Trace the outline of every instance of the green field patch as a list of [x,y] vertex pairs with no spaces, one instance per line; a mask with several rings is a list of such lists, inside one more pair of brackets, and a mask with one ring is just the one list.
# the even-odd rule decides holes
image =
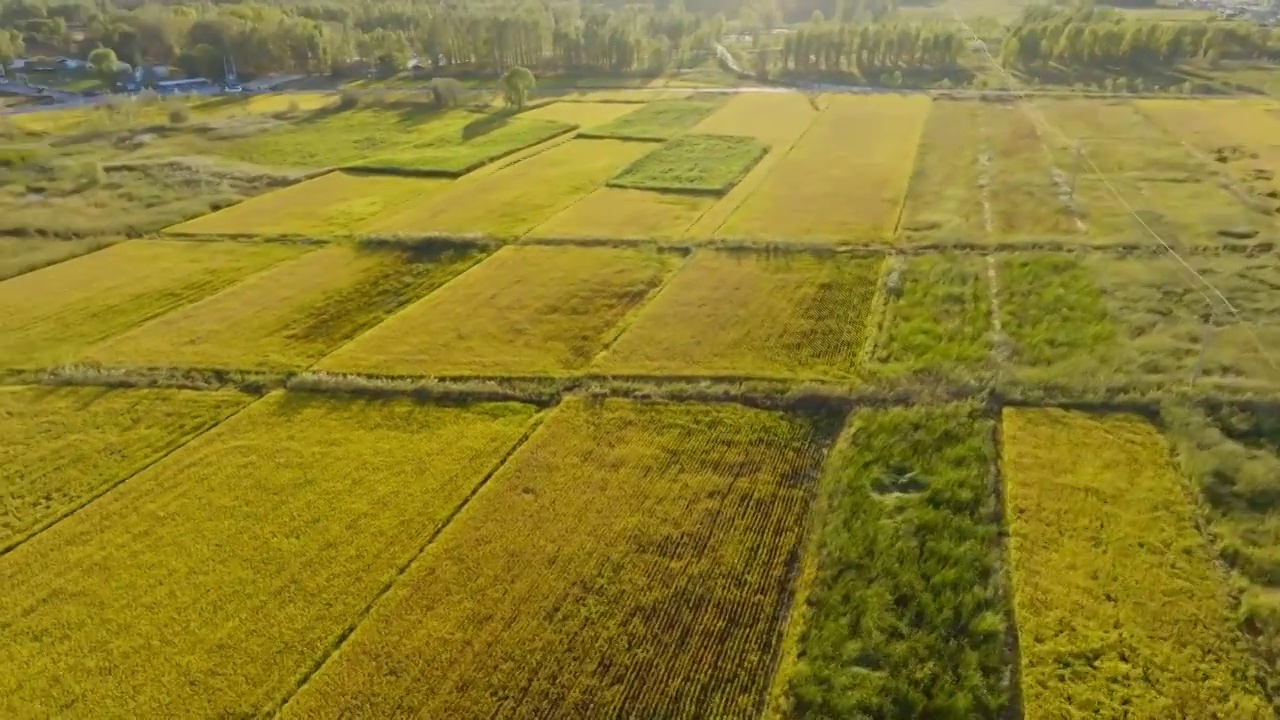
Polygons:
[[1081,376],[1096,367],[1095,357],[1117,347],[1117,330],[1099,287],[1079,260],[1068,254],[1015,254],[1000,259],[998,273],[1000,293],[999,298],[1003,336],[997,349],[1006,360],[1019,367],[1041,370],[1044,376]]
[[428,140],[415,143],[391,153],[352,163],[349,167],[364,171],[433,176],[458,177],[511,154],[575,130],[577,125],[549,120],[538,120],[519,117],[476,116],[470,123],[440,132]]
[[727,192],[743,178],[768,151],[768,147],[754,138],[720,135],[685,135],[666,143],[625,168],[607,183],[612,187],[645,190],[722,195]]
[[811,540],[803,562],[793,621],[798,636],[794,654],[784,655],[777,684],[784,689],[781,716],[799,718],[998,718],[1008,699],[1005,636],[1010,619],[1004,605],[996,540],[999,531],[989,479],[994,456],[990,423],[976,404],[859,410],[850,419],[821,479]]
[[875,360],[889,369],[923,372],[967,373],[985,365],[991,353],[990,303],[985,263],[982,258],[969,255],[936,255],[910,257],[889,271],[886,292],[889,297],[881,341],[875,352]]
[[96,388],[0,387],[0,435],[5,439],[0,449],[0,553],[11,548],[164,455],[192,435],[214,425],[251,400],[247,395],[230,392],[204,392],[161,389],[123,390]]
[[358,400],[276,393],[257,402],[4,556],[0,601],[0,717],[167,717],[177,713],[187,717],[254,717],[270,715],[363,618],[370,604],[422,549],[526,431],[536,408],[509,402],[444,408],[405,400]]
[[723,101],[719,99],[700,99],[660,100],[645,104],[611,122],[584,130],[580,133],[579,137],[607,138],[624,140],[663,141],[673,138],[692,128],[719,108]]

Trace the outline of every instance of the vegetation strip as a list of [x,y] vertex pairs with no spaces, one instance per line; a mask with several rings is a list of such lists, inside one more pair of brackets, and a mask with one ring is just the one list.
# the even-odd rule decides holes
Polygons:
[[768,147],[751,138],[713,135],[685,135],[662,145],[625,168],[607,183],[612,187],[669,192],[722,195],[735,186],[768,151]]

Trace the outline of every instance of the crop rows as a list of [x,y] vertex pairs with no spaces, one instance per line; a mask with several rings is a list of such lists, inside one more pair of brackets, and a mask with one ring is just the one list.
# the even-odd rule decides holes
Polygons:
[[623,169],[620,173],[608,182],[611,187],[658,191],[711,194],[724,195],[768,152],[768,147],[750,138],[722,135],[691,135],[672,140]]
[[572,399],[559,408],[465,508],[334,656],[285,708],[285,717],[382,716],[393,714],[461,718],[748,716],[757,710],[768,682],[789,583],[788,565],[801,539],[811,480],[822,451],[813,427],[784,415],[728,405],[700,406]]
[[669,140],[696,125],[719,108],[720,100],[692,99],[660,100],[647,103],[609,123],[583,131],[579,137],[604,138],[623,140],[660,141]]

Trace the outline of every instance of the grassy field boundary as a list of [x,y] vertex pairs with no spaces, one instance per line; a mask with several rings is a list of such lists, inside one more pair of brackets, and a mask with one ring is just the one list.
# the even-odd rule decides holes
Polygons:
[[411,568],[424,553],[495,475],[541,426],[549,414],[549,410],[541,410],[532,418],[522,434],[508,450],[494,462],[473,486],[468,494],[450,511],[408,561],[401,564],[392,577],[388,579],[359,613],[339,634],[319,658],[299,676],[295,686],[273,704],[271,713],[277,716],[288,703],[323,667],[341,648],[346,641],[364,621],[373,609]]
[[181,438],[173,445],[140,464],[113,482],[104,485],[59,513],[32,527],[30,531],[11,545],[0,548],[0,559],[39,536],[45,531],[70,517],[129,480],[162,461],[171,455],[242,412],[261,398],[248,399],[232,412]]
[[988,450],[996,460],[989,464],[989,489],[994,500],[992,521],[998,529],[993,550],[997,561],[997,575],[1002,602],[1008,617],[1005,641],[1005,665],[1008,675],[1005,682],[1009,700],[999,720],[1022,720],[1026,715],[1023,701],[1021,672],[1022,668],[1019,627],[1015,602],[1009,541],[1011,534],[1008,520],[1009,510],[1005,482],[999,457],[1004,444],[1001,402],[989,401],[984,411],[991,425],[991,431],[987,439],[989,445]]
[[[80,257],[86,256],[107,248],[119,242],[125,242],[124,238],[104,239],[94,241],[79,252],[59,257],[52,257],[44,260],[27,263],[10,275],[0,275],[0,282]],[[65,242],[67,241],[49,239],[48,242]]]
[[889,301],[890,285],[894,272],[899,269],[902,261],[899,257],[891,255],[885,257],[878,272],[876,288],[868,311],[866,324],[868,329],[863,345],[859,350],[856,363],[859,368],[865,367],[874,357],[877,348],[880,344],[890,318]]

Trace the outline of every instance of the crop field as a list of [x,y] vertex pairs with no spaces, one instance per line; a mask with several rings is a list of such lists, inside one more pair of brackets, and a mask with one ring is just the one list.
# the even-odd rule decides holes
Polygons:
[[1058,717],[1085,714],[1098,717],[1130,716],[1138,708],[1142,717],[1270,717],[1270,712],[1255,683],[1243,638],[1235,631],[1230,597],[1205,539],[1195,528],[1195,508],[1159,434],[1142,419],[1123,415],[1100,417],[1056,409],[1005,409],[1002,467],[1006,482],[1014,595],[1020,635],[1022,694],[1029,716]]
[[0,553],[7,552],[45,527],[70,514],[81,505],[137,472],[196,434],[217,423],[251,400],[237,393],[180,391],[163,389],[131,391],[90,388],[0,387],[0,433],[5,439],[0,455]]
[[277,394],[266,397],[4,557],[5,581],[0,587],[0,623],[5,629],[0,664],[0,714],[16,717],[55,713],[67,716],[149,716],[169,714],[176,706],[194,715],[259,715],[283,701],[429,539],[528,427],[535,409],[518,404],[487,404],[468,409],[433,407],[402,401],[372,402]]
[[626,167],[608,182],[611,187],[684,193],[697,193],[723,195],[739,182],[768,151],[766,146],[751,138],[732,136],[690,134],[670,141]]
[[325,370],[393,375],[547,375],[586,367],[612,338],[616,324],[668,276],[680,258],[652,251],[596,248],[507,246],[422,300],[414,304],[324,359],[318,366]]
[[593,367],[601,373],[627,375],[675,375],[849,377],[855,373],[874,327],[870,319],[882,263],[879,259],[825,257],[796,254],[774,257],[701,250],[689,261],[654,300],[644,307],[610,350]]
[[466,125],[437,133],[427,140],[420,141],[391,153],[357,161],[350,167],[429,175],[460,176],[500,158],[575,130],[576,125],[546,120],[533,120],[522,117],[513,117],[496,121],[474,120]]
[[986,236],[994,223],[990,185],[992,160],[991,149],[984,140],[985,103],[939,101],[931,103],[928,116],[921,136],[917,162],[910,180],[902,215],[901,230],[905,233],[935,233],[941,236],[972,239]]
[[608,123],[590,128],[580,133],[580,137],[610,138],[622,140],[666,141],[689,130],[718,109],[723,100],[715,99],[696,98],[680,100],[658,100],[644,104]]
[[444,233],[464,235],[479,234],[504,238],[519,237],[604,183],[622,168],[651,148],[648,144],[595,140],[572,140],[499,171],[467,183],[465,179],[444,192],[426,197],[423,201],[406,203],[398,210],[372,219],[361,228],[366,232],[415,234]]
[[877,363],[896,370],[928,372],[969,371],[986,365],[993,350],[987,264],[979,257],[963,255],[935,255],[909,258],[889,270],[889,299],[885,308],[884,333],[874,355]]
[[603,238],[645,240],[676,240],[682,238],[694,224],[718,203],[714,196],[665,193],[610,187],[602,187],[583,197],[529,232],[529,238]]
[[413,177],[343,171],[335,171],[295,185],[258,196],[219,211],[167,228],[167,233],[197,235],[274,235],[327,236],[349,233],[362,223],[380,214],[389,212],[411,201],[421,201],[448,188],[450,184],[446,179]]
[[30,238],[10,238],[0,237],[0,280],[35,270],[106,247],[113,243],[111,239],[92,238],[88,239],[70,240]]
[[[718,231],[717,236],[782,240],[886,240],[895,233],[921,133],[931,103],[921,97],[860,97],[835,95],[821,98],[825,105],[807,131]],[[849,134],[849,127],[859,127],[857,134]]]
[[1039,126],[1038,115],[1019,104],[980,103],[980,126],[984,131],[982,142],[990,148],[989,186],[992,220],[991,233],[998,238],[1017,239],[1061,236],[1078,239],[1087,227],[1071,200],[1067,174],[1075,165],[1060,167],[1054,164],[1046,130]]
[[584,128],[590,128],[609,123],[637,109],[636,105],[632,104],[611,102],[554,102],[522,113],[520,117],[532,120],[559,122]]
[[245,370],[288,370],[305,368],[391,314],[427,294],[482,258],[481,252],[457,251],[422,255],[393,251],[361,251],[349,246],[331,246],[279,264],[217,294],[178,309],[91,349],[85,359],[102,365],[120,367],[184,367]]
[[788,557],[799,549],[809,491],[824,445],[809,424],[782,414],[733,406],[576,399],[564,403],[476,496],[335,655],[284,709],[284,717],[415,715],[425,717],[482,718],[751,716],[767,687],[789,586]]
[[796,601],[806,600],[799,614],[798,662],[784,657],[782,678],[792,717],[996,717],[1006,701],[1004,642],[1008,617],[1001,595],[989,480],[991,424],[974,405],[946,405],[857,411],[850,419],[821,480],[815,524],[816,546],[809,549],[815,565]]
[[300,253],[298,248],[281,245],[253,245],[234,243],[197,243],[133,240],[0,282],[0,334],[6,339],[0,346],[0,367],[15,368],[47,367],[72,361],[89,347],[169,311],[212,294],[253,273]]

